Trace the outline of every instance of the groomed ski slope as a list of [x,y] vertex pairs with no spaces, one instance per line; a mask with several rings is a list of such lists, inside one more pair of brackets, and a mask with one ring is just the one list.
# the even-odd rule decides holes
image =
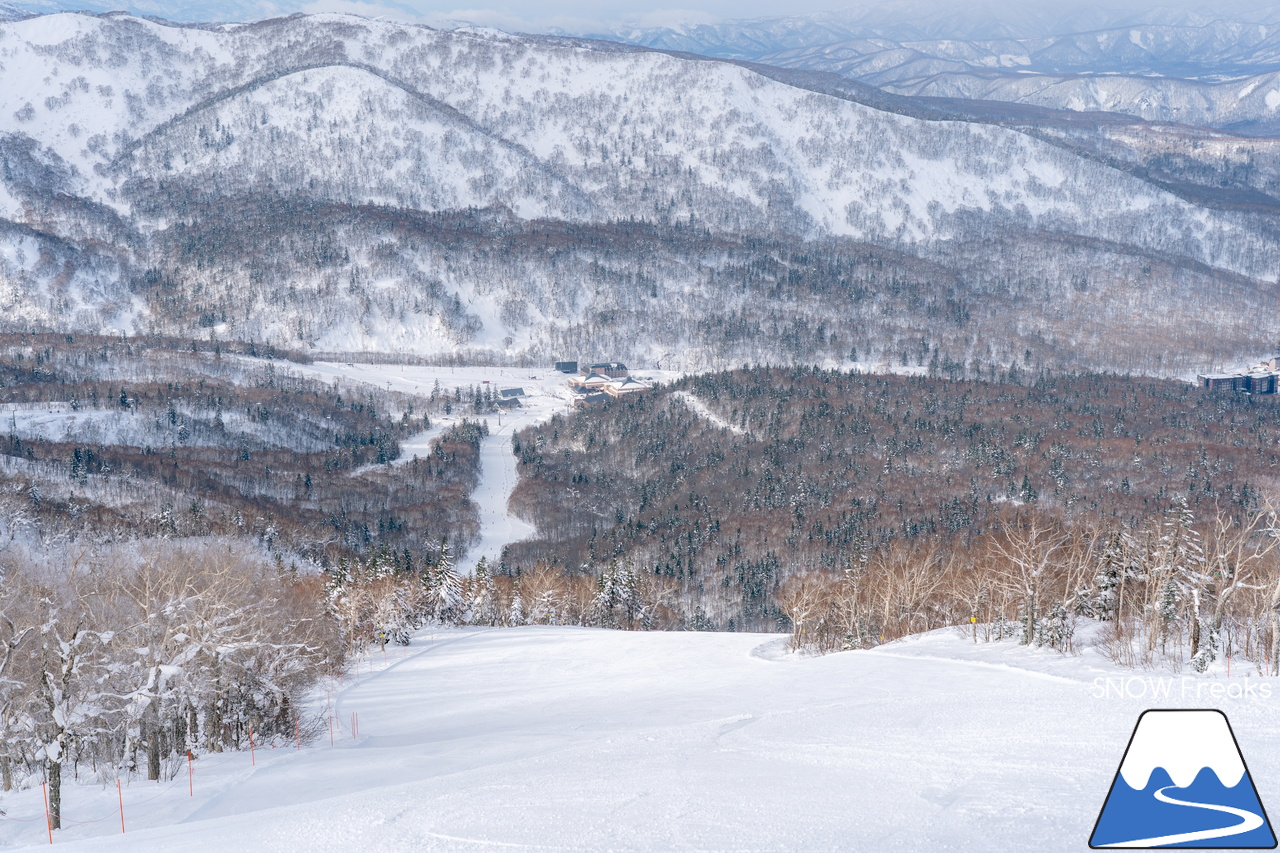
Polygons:
[[[804,851],[1083,850],[1139,713],[1151,704],[1187,705],[1174,700],[1100,698],[1092,688],[1095,675],[1149,676],[1110,668],[1094,652],[1071,658],[1005,643],[977,646],[950,629],[866,652],[804,658],[784,653],[778,635],[616,632],[560,626],[422,633],[407,650],[396,649],[333,699],[339,721],[359,714],[359,739],[346,732],[304,748],[259,749],[255,768],[242,753],[200,759],[232,769],[197,770],[195,797],[167,795],[165,809],[136,816],[125,836],[109,822],[57,833],[55,846],[66,851],[427,851],[431,850]],[[1280,741],[1274,699],[1218,702],[1229,715],[1264,804],[1280,803]],[[44,825],[9,826],[4,841],[48,848]],[[40,809],[39,790],[4,799],[11,814]],[[89,793],[109,812],[115,792],[70,792],[68,809]],[[127,796],[141,795],[147,783],[134,783]]]
[[[480,529],[477,541],[470,544],[458,568],[469,575],[482,557],[496,567],[506,545],[534,536],[534,528],[509,510],[509,500],[520,478],[511,440],[515,433],[570,409],[572,396],[566,383],[569,376],[552,370],[525,368],[477,366],[427,366],[318,362],[307,365],[289,365],[293,372],[324,381],[340,380],[358,382],[426,397],[435,385],[448,394],[462,388],[465,396],[475,387],[520,388],[524,392],[519,409],[477,416],[468,412],[465,404],[454,416],[433,417],[434,427],[401,444],[401,463],[430,452],[431,441],[446,429],[465,419],[487,422],[490,434],[482,441],[480,478],[472,497],[479,510]],[[636,372],[647,381],[669,381],[680,375],[670,371],[647,369]]]
[[479,509],[480,528],[478,541],[471,543],[459,569],[469,574],[482,557],[495,566],[500,560],[505,545],[534,535],[534,528],[509,511],[508,503],[519,477],[512,449],[512,435],[522,429],[549,419],[553,414],[569,410],[570,398],[565,375],[553,371],[494,367],[445,367],[320,363],[294,368],[299,373],[324,380],[345,379],[427,397],[436,383],[445,393],[489,384],[495,391],[506,386],[524,390],[521,408],[501,414],[476,415],[463,412],[451,417],[436,417],[433,428],[402,444],[400,462],[407,462],[415,455],[426,456],[430,451],[433,439],[463,419],[486,421],[490,432],[482,443],[480,480],[471,497]]

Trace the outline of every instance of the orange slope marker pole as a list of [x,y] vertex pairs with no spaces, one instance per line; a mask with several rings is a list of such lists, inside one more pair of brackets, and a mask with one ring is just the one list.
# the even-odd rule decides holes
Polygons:
[[125,832],[125,825],[123,807],[123,803],[121,783],[119,779],[117,779],[117,783],[119,806],[121,826],[121,831],[123,835]]
[[42,782],[42,795],[44,799],[44,803],[46,815],[46,819],[48,835],[50,845],[53,844],[52,836],[51,817],[49,807],[47,788],[47,782]]
[[256,762],[255,747],[253,735],[253,729],[251,725],[249,728],[249,738],[251,746],[251,765],[256,766]]

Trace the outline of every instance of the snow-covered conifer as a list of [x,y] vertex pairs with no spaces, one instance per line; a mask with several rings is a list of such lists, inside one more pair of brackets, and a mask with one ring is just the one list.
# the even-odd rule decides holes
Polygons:
[[475,566],[469,585],[469,614],[471,624],[492,625],[496,623],[498,614],[495,609],[495,589],[489,570],[487,558],[482,556]]

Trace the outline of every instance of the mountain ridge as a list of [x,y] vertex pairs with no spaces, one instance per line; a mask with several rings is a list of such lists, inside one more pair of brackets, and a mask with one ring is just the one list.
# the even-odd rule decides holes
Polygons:
[[[784,328],[783,311],[810,318],[809,329],[784,333],[786,357],[845,362],[899,358],[920,304],[948,305],[921,330],[929,347],[962,364],[1040,351],[1050,363],[1074,363],[1073,316],[1094,300],[1127,300],[1119,269],[1164,269],[1159,286],[1178,304],[1215,289],[1239,298],[1280,274],[1269,247],[1274,226],[1269,182],[1253,178],[1212,204],[1195,192],[1087,148],[1069,115],[1054,114],[1062,138],[1034,137],[1034,121],[958,102],[904,98],[830,78],[584,39],[440,30],[333,14],[191,28],[123,16],[59,15],[0,26],[0,114],[14,117],[3,143],[0,214],[12,222],[0,296],[12,322],[84,329],[227,336],[330,351],[379,345],[416,355],[487,351],[495,358],[530,359],[579,348],[644,360],[677,350],[690,366],[770,358],[770,347],[708,320],[716,304],[743,313],[743,328]],[[993,342],[986,329],[1031,292],[1078,294],[1059,303],[1064,319]],[[739,299],[744,274],[784,277],[794,294],[770,284],[762,305]],[[930,268],[954,277],[932,297],[915,277]],[[1173,317],[1158,324],[1181,341],[1197,319]],[[424,216],[457,223],[455,232],[410,225]],[[261,235],[246,243],[230,212]],[[642,316],[693,314],[652,327]],[[494,253],[515,232],[531,242]]]

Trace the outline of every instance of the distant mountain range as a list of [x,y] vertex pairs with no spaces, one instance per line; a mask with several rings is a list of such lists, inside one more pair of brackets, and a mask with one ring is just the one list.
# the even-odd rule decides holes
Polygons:
[[[1086,54],[1098,54],[1089,34],[1111,31],[1212,30],[1224,26],[1274,25],[1280,22],[1280,10],[1268,3],[1227,2],[1210,5],[1127,8],[1122,4],[1094,5],[1075,3],[1049,4],[1006,2],[953,3],[936,0],[909,0],[813,14],[661,27],[614,26],[603,32],[613,38],[668,49],[686,50],[725,58],[756,59],[782,51],[813,48],[861,39],[928,45],[943,52],[964,51],[963,44],[1022,46],[1036,51],[1058,44],[1059,60],[1066,59],[1074,38]],[[954,42],[951,50],[941,43]]]
[[300,16],[251,24],[179,25],[121,15],[56,14],[0,25],[0,311],[5,328],[108,330],[235,338],[324,351],[363,350],[535,360],[566,354],[698,367],[755,362],[883,363],[934,367],[1040,363],[1184,373],[1215,359],[1250,355],[1272,328],[1269,308],[1280,265],[1275,249],[1280,155],[1266,144],[1107,117],[1083,123],[1073,114],[894,96],[837,76],[678,55],[600,41],[429,28],[339,15]]
[[656,29],[616,28],[600,34],[604,37],[660,48],[808,70],[828,71],[900,94],[1006,101],[1061,109],[1121,112],[1152,120],[1209,126],[1270,135],[1280,130],[1280,8],[1227,4],[1208,13],[1166,8],[1132,12],[1067,7],[1057,15],[1042,7],[1007,5],[966,13],[924,2],[914,15],[903,4],[858,14],[842,13]]
[[[800,16],[657,27],[585,24],[570,33],[532,21],[511,20],[507,26],[573,36],[582,35],[643,46],[812,71],[827,71],[898,94],[999,101],[1069,110],[1120,112],[1149,120],[1212,127],[1253,135],[1280,134],[1280,7],[1247,2],[1131,9],[1081,4],[1046,5],[999,1],[959,5],[928,0],[913,0]],[[305,5],[297,2],[168,3],[144,0],[121,4],[103,0],[30,0],[0,5],[0,20],[65,10],[114,11],[189,22],[258,20],[297,12]],[[471,23],[422,13],[406,3],[371,4],[369,12],[451,28]],[[476,12],[478,23],[490,23],[495,14]]]

